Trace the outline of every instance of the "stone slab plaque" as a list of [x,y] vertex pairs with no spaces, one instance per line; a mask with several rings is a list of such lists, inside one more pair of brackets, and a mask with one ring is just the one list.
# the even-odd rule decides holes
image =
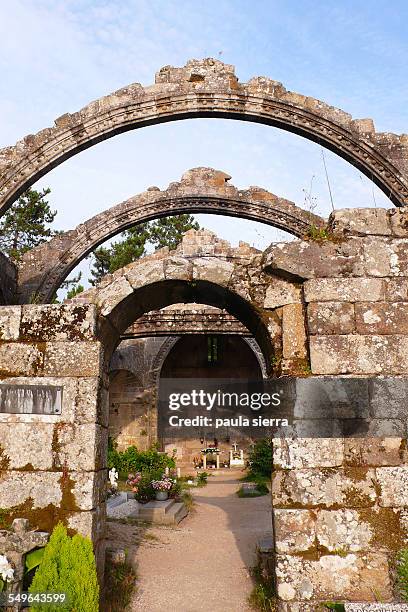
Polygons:
[[10,385],[0,384],[0,413],[19,414],[40,414],[49,415],[62,414],[62,398],[63,388],[59,386],[35,385]]

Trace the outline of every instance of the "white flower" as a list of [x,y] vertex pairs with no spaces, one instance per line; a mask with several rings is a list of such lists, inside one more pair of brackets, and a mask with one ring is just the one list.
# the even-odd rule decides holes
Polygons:
[[3,580],[7,582],[11,582],[13,580],[14,576],[14,570],[10,563],[5,555],[0,555],[0,576]]

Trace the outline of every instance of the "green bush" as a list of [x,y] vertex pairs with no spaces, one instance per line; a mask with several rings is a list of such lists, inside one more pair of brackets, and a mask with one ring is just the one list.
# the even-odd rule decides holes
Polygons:
[[273,461],[272,441],[269,437],[258,441],[255,443],[249,453],[248,465],[251,475],[270,478],[271,476]]
[[208,473],[204,471],[205,472],[198,472],[196,481],[197,483],[197,487],[203,487],[207,485],[208,475]]
[[40,593],[44,592],[59,593],[67,593],[67,605],[37,604],[32,607],[33,612],[45,611],[50,612],[57,612],[65,609],[74,612],[94,612],[99,609],[99,587],[97,578],[95,560],[92,543],[89,539],[77,534],[72,539],[68,534],[63,524],[59,523],[54,529],[47,545],[40,565],[34,576],[32,583],[29,589],[30,593]]
[[408,602],[408,549],[406,548],[401,550],[398,556],[397,572],[398,576],[398,585],[401,592],[402,597],[404,601]]
[[155,447],[153,447],[146,451],[140,451],[134,446],[129,446],[124,452],[119,452],[114,441],[109,437],[108,452],[108,459],[107,463],[110,470],[114,466],[122,476],[127,477],[128,473],[151,471],[161,469],[162,473],[166,467],[175,468],[175,459],[164,453],[159,453]]

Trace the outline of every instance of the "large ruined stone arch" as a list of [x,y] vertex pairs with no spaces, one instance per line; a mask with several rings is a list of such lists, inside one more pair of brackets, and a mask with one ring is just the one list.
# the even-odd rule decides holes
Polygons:
[[108,363],[125,330],[136,320],[145,313],[179,303],[205,304],[226,310],[243,324],[257,341],[269,371],[274,361],[275,350],[273,333],[274,323],[259,301],[251,299],[252,287],[248,265],[259,266],[260,253],[244,244],[239,249],[232,249],[229,244],[216,238],[214,234],[205,230],[197,231],[192,230],[190,243],[188,232],[176,251],[161,250],[129,265],[104,278],[97,286],[80,294],[72,301],[82,303],[95,304],[100,314],[100,332],[106,348],[105,359]]
[[371,119],[355,120],[349,114],[328,105],[319,100],[287,91],[281,83],[264,77],[254,77],[246,83],[239,83],[234,66],[210,58],[203,60],[191,60],[183,68],[163,67],[156,75],[155,84],[148,87],[135,83],[91,103],[76,113],[64,115],[56,119],[54,127],[44,129],[35,135],[29,135],[15,145],[0,151],[0,212],[4,212],[23,191],[48,172],[77,153],[117,134],[145,126],[183,119],[213,117],[250,121],[273,126],[295,133],[323,145],[351,163],[379,186],[395,205],[404,207],[408,202],[408,136],[376,132]]
[[298,237],[304,237],[311,225],[321,228],[325,223],[324,219],[308,211],[304,210],[287,200],[258,187],[251,187],[246,190],[239,190],[228,182],[231,177],[223,172],[208,168],[195,168],[184,173],[180,182],[172,182],[164,192],[153,187],[95,216],[72,230],[56,236],[50,241],[24,254],[19,264],[19,303],[29,302],[31,296],[35,294],[37,303],[50,301],[62,282],[78,263],[104,241],[133,225],[171,214],[194,213],[210,213],[234,216],[265,223],[288,232]]

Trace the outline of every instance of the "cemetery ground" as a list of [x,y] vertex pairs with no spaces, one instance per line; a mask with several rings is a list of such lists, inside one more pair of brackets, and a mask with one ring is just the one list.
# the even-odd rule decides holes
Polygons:
[[208,609],[214,612],[235,612],[252,610],[248,600],[254,585],[250,570],[256,565],[256,545],[260,538],[272,532],[270,495],[243,498],[236,495],[242,484],[243,471],[238,470],[226,470],[210,476],[207,487],[192,489],[194,504],[192,511],[178,526],[149,525],[128,519],[123,521],[107,521],[107,546],[113,549],[122,549],[126,551],[127,561],[135,573],[126,578],[136,584],[127,609],[131,612],[161,612],[165,610],[177,612],[200,612]]

